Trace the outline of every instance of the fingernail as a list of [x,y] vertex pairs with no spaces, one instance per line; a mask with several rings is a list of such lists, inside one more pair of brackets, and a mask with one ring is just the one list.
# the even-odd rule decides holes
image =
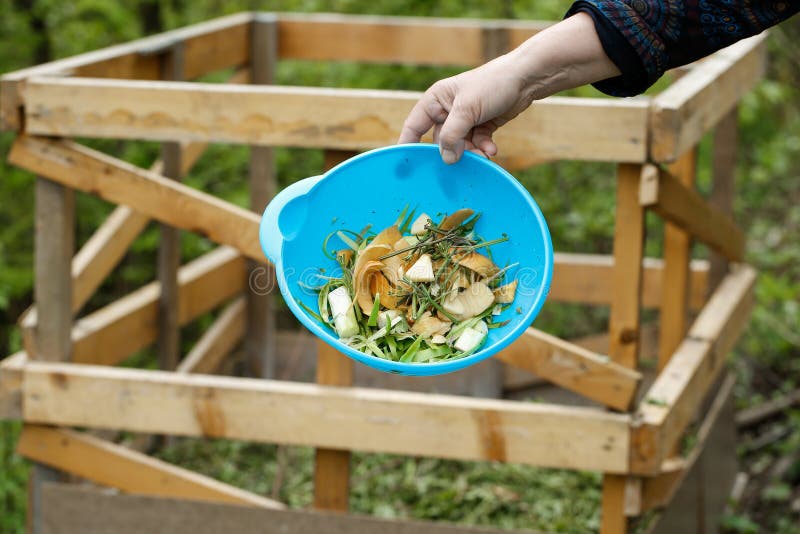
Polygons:
[[448,164],[452,164],[456,162],[458,158],[455,152],[449,149],[440,148],[440,153],[442,158],[444,162]]

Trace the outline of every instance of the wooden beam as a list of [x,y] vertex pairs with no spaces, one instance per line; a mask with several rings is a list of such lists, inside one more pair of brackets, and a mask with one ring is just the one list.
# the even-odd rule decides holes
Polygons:
[[21,128],[21,107],[25,105],[25,81],[34,76],[71,76],[101,78],[156,79],[160,77],[160,54],[177,42],[182,42],[185,49],[186,78],[192,79],[214,71],[243,65],[248,62],[249,24],[253,14],[241,13],[189,26],[149,37],[8,73],[0,77],[0,129],[17,130]]
[[27,359],[27,355],[24,351],[20,351],[3,359],[0,363],[0,420],[17,420],[22,418],[22,371]]
[[[135,352],[153,343],[157,337],[158,300],[160,292],[159,283],[153,282],[77,321],[72,333],[74,348],[74,362],[110,365],[117,364]],[[244,268],[244,261],[236,251],[227,247],[220,247],[180,268],[178,274],[179,293],[178,310],[178,323],[183,325],[241,292],[243,288],[241,273]]]
[[[714,131],[712,157],[712,187],[708,202],[729,217],[733,217],[733,207],[735,192],[735,176],[737,164],[738,129],[738,113],[739,109],[738,105],[732,108],[730,112],[721,119]],[[726,258],[720,254],[712,253],[710,261],[709,282],[708,292],[709,296],[728,272],[728,263]]]
[[[688,304],[690,284],[689,272],[691,257],[691,237],[686,231],[666,221],[664,231],[664,265],[660,317],[658,371],[662,370],[673,353],[685,336],[688,323]],[[696,175],[697,157],[697,148],[686,151],[669,169],[686,188],[693,189]]]
[[[62,78],[33,78],[26,85],[26,127],[29,134],[133,139],[214,142],[352,150],[363,150],[395,143],[408,113],[421,95],[416,92],[356,89],[241,85]],[[588,98],[550,97],[537,102],[498,132],[495,137],[504,157],[524,156],[542,159],[573,159],[603,161],[644,161],[646,157],[646,131],[647,103],[637,100],[619,101]]]
[[202,375],[181,375],[167,372],[59,363],[29,363],[23,371],[23,414],[26,422],[124,430],[135,432],[214,437],[335,449],[345,449],[467,460],[492,460],[552,467],[620,472],[627,470],[630,416],[603,412],[595,409],[356,388],[342,388],[290,382]]
[[692,236],[733,261],[740,261],[744,258],[745,235],[730,217],[709,203],[696,191],[687,187],[675,176],[667,170],[658,170],[652,166],[648,166],[652,171],[643,175],[640,188],[640,201],[643,206],[651,209],[673,224],[686,231]]
[[[250,375],[271,379],[274,375],[276,355],[276,334],[277,330],[273,303],[277,279],[273,268],[251,259],[245,274],[248,282],[247,300],[246,331],[244,345],[245,361]],[[251,82],[255,84],[273,84],[278,60],[278,24],[275,14],[256,14],[251,26]],[[249,167],[250,209],[256,213],[261,214],[278,189],[277,179],[272,148],[260,146],[251,146]]]
[[295,509],[273,510],[248,506],[118,494],[85,486],[45,483],[43,494],[45,524],[49,528],[42,534],[62,534],[66,532],[79,532],[83,534],[140,534],[144,532],[168,532],[172,534],[196,534],[200,532],[234,532],[238,534],[261,534],[265,532],[347,534],[506,534],[507,530],[482,527],[455,525],[444,522],[403,520]]
[[597,354],[534,328],[529,328],[522,336],[509,347],[497,354],[496,358],[505,363],[525,370],[576,393],[615,409],[623,411],[627,410],[632,402],[642,376],[636,371],[610,361],[608,357]]
[[8,159],[13,164],[42,174],[69,187],[91,193],[115,203],[123,204],[162,222],[203,235],[214,241],[234,247],[250,258],[266,262],[260,247],[258,237],[259,215],[158,175],[122,161],[68,141],[21,136],[15,141]]
[[[361,16],[333,14],[279,14],[280,58],[287,59],[330,61],[348,61],[443,66],[478,66],[485,61],[486,30],[500,30],[508,35],[504,53],[553,23],[549,22],[502,20],[485,20],[454,18]],[[458,41],[459,47],[451,46]]]
[[200,501],[240,504],[272,509],[286,508],[282,503],[257,495],[129,449],[84,433],[69,430],[37,425],[25,425],[19,438],[16,452],[24,457],[50,466],[102,485],[112,487],[131,494],[190,499]]
[[[554,270],[551,288],[547,298],[552,301],[605,305],[611,304],[614,293],[613,285],[614,257],[607,255],[583,254],[556,252],[554,256]],[[642,304],[643,308],[659,308],[663,291],[664,260],[658,258],[643,258],[643,272]],[[692,310],[700,310],[707,299],[707,282],[709,263],[704,260],[692,260],[690,264],[690,288],[689,303]]]
[[223,360],[233,349],[243,336],[245,331],[246,309],[245,298],[238,297],[224,309],[214,322],[204,333],[191,350],[178,366],[176,372],[180,373],[211,374],[215,373],[220,366]]
[[741,41],[717,52],[703,61],[693,66],[692,70],[652,99],[650,148],[652,159],[657,162],[670,162],[698,143],[706,133],[712,129],[765,74],[767,62],[766,32]]
[[690,471],[697,462],[711,433],[732,393],[736,378],[729,374],[724,380],[722,385],[716,394],[708,411],[703,418],[696,434],[693,447],[686,458],[669,458],[662,463],[661,472],[658,476],[643,479],[641,506],[636,515],[640,515],[650,510],[665,507],[669,504]]
[[711,385],[725,366],[726,357],[746,325],[753,304],[756,273],[751,267],[741,266],[726,277],[691,327],[688,335],[645,395],[637,411],[631,451],[631,472],[653,475],[657,473],[660,463],[673,448],[692,419]]

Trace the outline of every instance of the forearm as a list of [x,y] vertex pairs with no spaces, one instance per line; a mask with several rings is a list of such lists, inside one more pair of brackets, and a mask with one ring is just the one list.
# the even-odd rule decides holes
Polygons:
[[524,88],[528,102],[540,99],[563,90],[577,87],[619,75],[619,70],[606,54],[597,35],[594,24],[590,16],[584,13],[578,13],[537,34],[508,54],[506,59],[515,66],[524,81]]

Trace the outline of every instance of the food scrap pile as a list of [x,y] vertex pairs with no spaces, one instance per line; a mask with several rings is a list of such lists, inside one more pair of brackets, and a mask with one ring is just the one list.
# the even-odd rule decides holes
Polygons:
[[[441,218],[437,224],[425,213],[416,217],[405,208],[393,225],[374,235],[368,227],[358,233],[346,230],[335,231],[328,236],[323,245],[326,256],[336,261],[341,268],[341,276],[328,276],[323,268],[318,275],[323,284],[313,289],[318,292],[318,313],[303,305],[307,312],[336,331],[342,341],[362,352],[390,360],[404,362],[429,363],[461,358],[478,350],[485,340],[489,329],[503,326],[508,322],[494,322],[494,318],[513,303],[518,281],[504,282],[505,275],[515,264],[500,268],[492,261],[489,247],[508,240],[507,235],[485,242],[473,230],[480,215],[469,209],[462,209]],[[336,236],[348,247],[338,251],[329,251],[329,241]]]

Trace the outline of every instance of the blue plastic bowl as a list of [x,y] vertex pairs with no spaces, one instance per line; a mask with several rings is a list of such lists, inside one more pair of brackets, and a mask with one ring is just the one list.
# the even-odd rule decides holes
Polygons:
[[[468,153],[455,165],[443,164],[436,144],[411,144],[392,146],[369,151],[344,162],[323,175],[296,182],[279,193],[265,209],[260,228],[260,240],[266,256],[274,263],[280,291],[292,312],[311,332],[349,357],[378,370],[406,375],[436,375],[459,370],[490,357],[511,343],[534,321],[548,294],[553,268],[553,253],[550,235],[541,211],[527,190],[504,169],[487,159]],[[505,326],[491,330],[482,348],[463,359],[434,363],[400,363],[365,354],[340,342],[335,332],[306,313],[298,302],[317,310],[317,295],[306,287],[321,285],[318,276],[321,266],[329,274],[339,269],[338,264],[323,254],[322,243],[331,232],[338,229],[360,230],[370,223],[376,232],[392,224],[406,205],[439,220],[436,214],[451,213],[461,208],[469,208],[482,213],[475,229],[487,241],[508,234],[509,240],[491,248],[495,263],[501,266],[518,263],[507,275],[506,280],[519,280],[515,302],[496,319],[510,322]],[[335,237],[329,241],[329,249],[347,248]]]

